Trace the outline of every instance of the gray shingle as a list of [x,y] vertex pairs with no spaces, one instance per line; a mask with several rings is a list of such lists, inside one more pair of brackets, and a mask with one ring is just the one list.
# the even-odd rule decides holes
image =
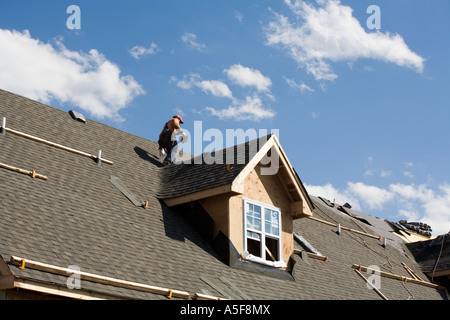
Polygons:
[[[380,299],[367,288],[351,267],[354,262],[363,265],[379,265],[389,271],[408,276],[399,263],[404,260],[415,271],[420,270],[416,262],[398,250],[384,250],[377,240],[348,234],[338,237],[331,227],[308,219],[294,221],[294,231],[298,232],[323,254],[329,256],[328,262],[310,259],[310,265],[295,255],[294,281],[276,279],[256,273],[231,268],[222,262],[211,246],[180,213],[169,208],[158,198],[176,196],[232,181],[243,165],[236,165],[236,170],[226,171],[226,165],[192,165],[161,167],[157,143],[124,132],[89,119],[84,123],[72,119],[68,113],[0,89],[0,117],[7,116],[7,127],[93,154],[100,148],[104,158],[112,160],[115,164],[99,166],[91,159],[83,157],[11,134],[0,136],[0,162],[36,171],[49,177],[48,181],[35,179],[0,168],[0,255],[7,263],[13,255],[63,267],[76,264],[84,271],[121,279],[186,291],[192,295],[205,289],[217,296],[222,295],[211,287],[206,288],[202,276],[220,282],[220,276],[229,279],[246,295],[255,299]],[[163,296],[84,281],[82,289],[133,299],[168,299]],[[11,270],[15,276],[66,286],[66,277],[29,269],[23,270],[11,265]],[[148,210],[134,205],[108,181],[111,175],[120,177],[137,198],[149,201]],[[409,294],[401,282],[382,278],[382,292],[391,299],[407,299]],[[315,201],[314,213],[319,217],[348,223],[350,219]],[[442,299],[436,290],[412,284],[405,284],[415,297],[421,299]],[[180,189],[160,188],[166,184],[167,178],[181,185]]]
[[[159,198],[164,199],[176,197],[231,183],[234,180],[249,161],[249,155],[255,155],[256,153],[269,138],[271,136],[265,136],[258,139],[252,140],[239,145],[227,148],[216,153],[209,153],[200,155],[193,158],[189,163],[185,163],[178,165],[170,165],[165,167],[160,170],[161,185],[158,194]],[[228,171],[227,164],[231,165]]]

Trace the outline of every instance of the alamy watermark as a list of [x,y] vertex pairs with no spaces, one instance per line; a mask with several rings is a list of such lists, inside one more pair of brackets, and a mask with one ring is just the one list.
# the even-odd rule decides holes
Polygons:
[[71,30],[80,30],[81,28],[81,10],[79,6],[75,5],[69,5],[71,6],[67,7],[66,13],[71,15],[67,18],[66,23],[67,28]]
[[73,270],[73,273],[68,271],[67,272],[67,273],[71,274],[68,278],[66,282],[66,285],[68,289],[81,289],[81,282],[80,267],[76,265],[71,265],[67,268],[70,270]]
[[[181,137],[179,147],[186,153],[190,155],[198,155],[193,157],[178,157],[178,148],[174,148],[171,152],[171,156],[174,160],[174,164],[245,164],[249,161],[254,158],[268,140],[271,134],[275,134],[279,140],[279,129],[271,129],[270,132],[266,129],[258,129],[250,128],[244,131],[242,128],[234,129],[225,129],[225,136],[221,130],[214,128],[210,128],[204,131],[202,121],[194,121],[194,130],[193,135],[186,129],[179,130],[172,133],[171,141],[177,141],[179,134]],[[279,153],[276,146],[272,145],[269,149],[266,150],[259,161],[261,165],[261,175],[273,175],[278,172],[279,164]],[[206,146],[203,145],[206,141]]]
[[[71,15],[66,19],[66,25],[68,29],[72,30],[76,29],[77,30],[81,29],[81,8],[77,5],[71,5],[66,8],[66,13]],[[370,5],[365,12],[368,14],[372,14],[368,18],[366,22],[367,28],[371,30],[376,29],[378,30],[381,29],[381,8],[377,5]]]
[[381,29],[381,10],[379,6],[375,5],[371,5],[367,8],[366,13],[372,15],[367,18],[366,24],[367,28],[373,30],[373,29],[377,29],[377,30]]
[[368,279],[367,288],[371,290],[375,289],[380,290],[381,288],[381,284],[380,267],[376,265],[371,265],[367,268],[366,272],[368,276],[367,279]]
[[[380,267],[376,265],[369,265],[366,271],[367,276],[367,284],[366,282],[367,289],[372,290],[376,289],[379,290],[381,289],[381,282]],[[72,290],[75,289],[81,290],[81,270],[79,266],[75,265],[69,265],[67,273],[71,275],[67,278],[66,283],[67,288]]]

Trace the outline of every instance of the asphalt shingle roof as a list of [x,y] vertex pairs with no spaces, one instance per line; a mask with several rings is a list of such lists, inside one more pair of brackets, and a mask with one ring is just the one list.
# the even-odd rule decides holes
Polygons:
[[[205,153],[192,158],[188,163],[180,165],[170,165],[163,168],[160,172],[161,185],[158,194],[159,198],[164,199],[176,197],[232,183],[249,161],[249,155],[254,155],[271,136],[264,136],[264,137],[246,142],[237,146],[233,146],[220,151],[217,153]],[[230,164],[230,170],[229,171],[226,164]]]
[[[202,188],[231,181],[238,170],[218,175],[213,166],[205,165],[191,168],[184,166],[161,167],[157,143],[119,130],[89,119],[84,123],[72,119],[68,113],[0,89],[0,117],[7,117],[7,127],[95,155],[100,148],[104,158],[113,161],[114,165],[103,164],[100,168],[93,160],[9,133],[5,136],[0,135],[0,162],[29,170],[48,176],[48,182],[0,168],[0,255],[8,265],[11,255],[63,267],[77,265],[83,271],[115,278],[186,291],[192,296],[205,290],[218,297],[225,291],[236,297],[248,296],[252,299],[380,299],[358,276],[351,267],[353,263],[364,265],[378,265],[383,269],[406,276],[410,275],[399,265],[402,261],[420,274],[419,267],[405,246],[401,244],[405,252],[388,246],[387,250],[381,247],[378,240],[350,233],[338,236],[330,226],[305,218],[294,221],[294,231],[300,234],[322,253],[330,258],[327,262],[311,259],[307,262],[294,254],[293,280],[283,280],[253,272],[231,268],[224,263],[208,243],[181,213],[167,207],[158,197],[165,196],[177,196],[193,185],[185,179],[197,179]],[[423,286],[382,278],[381,290],[389,299],[443,299],[442,292]],[[81,281],[82,289],[131,299],[168,299],[164,296],[85,281]],[[363,224],[327,206],[320,200],[313,197],[315,217],[336,221],[370,232]],[[65,286],[67,277],[9,265],[14,276]],[[135,205],[110,182],[110,176],[116,176],[137,199],[146,200],[150,204],[147,209]],[[173,191],[165,179],[176,182],[180,189]],[[205,170],[211,170],[210,180],[201,177]],[[241,294],[227,285],[225,280],[237,287]]]

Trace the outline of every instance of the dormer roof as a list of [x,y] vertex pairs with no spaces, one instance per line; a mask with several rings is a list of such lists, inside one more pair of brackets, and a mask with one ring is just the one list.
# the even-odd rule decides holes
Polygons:
[[[188,164],[172,165],[161,169],[161,185],[157,196],[169,206],[185,203],[228,192],[242,194],[243,190],[243,183],[248,174],[259,165],[268,152],[276,153],[277,158],[273,170],[268,170],[268,174],[278,175],[283,184],[285,190],[292,202],[303,201],[307,204],[307,214],[311,216],[314,206],[304,186],[297,173],[292,166],[275,134],[271,134],[251,141],[219,151],[221,163],[206,164],[204,158],[211,155],[202,154],[194,158]],[[235,155],[230,158],[235,161],[227,163],[227,156],[231,154]]]

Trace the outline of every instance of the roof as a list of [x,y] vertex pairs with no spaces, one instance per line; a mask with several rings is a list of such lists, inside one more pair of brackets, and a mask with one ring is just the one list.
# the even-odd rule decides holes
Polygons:
[[434,240],[423,241],[407,244],[407,246],[410,250],[416,259],[419,263],[424,273],[430,273],[442,271],[447,271],[450,275],[450,234],[438,235]]
[[193,200],[197,200],[205,196],[211,196],[211,190],[216,190],[215,195],[227,192],[242,193],[242,182],[252,169],[259,163],[269,150],[276,152],[281,160],[276,161],[269,159],[270,166],[275,170],[267,170],[272,174],[279,174],[287,190],[292,201],[305,200],[310,211],[312,211],[313,205],[300,178],[289,162],[277,138],[273,133],[244,143],[211,153],[204,153],[198,156],[190,158],[185,157],[185,161],[177,165],[170,165],[163,168],[160,172],[160,188],[157,194],[158,198],[163,199],[170,206]]
[[[294,221],[294,229],[322,254],[328,257],[328,262],[319,266],[310,262],[311,266],[303,263],[307,270],[303,270],[304,288],[318,291],[314,295],[319,295],[321,299],[327,299],[326,295],[337,296],[341,289],[342,299],[362,299],[367,300],[376,298],[371,290],[360,290],[360,285],[364,285],[363,281],[347,270],[353,264],[369,266],[378,266],[380,271],[400,275],[406,277],[412,277],[404,268],[403,263],[419,274],[424,279],[428,279],[421,272],[420,267],[414,259],[414,257],[403,242],[395,242],[387,241],[386,249],[382,245],[382,241],[365,236],[361,236],[357,233],[342,231],[340,236],[336,233],[337,229],[311,219],[302,219]],[[311,196],[315,206],[314,217],[320,219],[349,227],[355,230],[378,236],[376,229],[356,219],[351,218],[337,210],[338,205],[330,207],[318,197]],[[389,300],[424,299],[441,299],[433,294],[429,295],[428,288],[409,285],[403,287],[401,282],[382,277],[381,282],[381,291]],[[442,294],[442,292],[436,291],[435,293]],[[345,285],[346,289],[342,290]]]
[[[380,299],[354,271],[351,264],[378,265],[384,270],[409,277],[401,262],[420,273],[419,267],[406,247],[401,243],[402,250],[381,247],[379,240],[350,232],[337,235],[333,227],[308,218],[294,220],[294,230],[319,251],[328,257],[328,261],[302,258],[295,253],[292,258],[295,263],[291,279],[282,279],[261,273],[231,268],[224,263],[211,246],[180,212],[168,207],[159,198],[163,192],[174,191],[163,181],[170,175],[185,192],[194,186],[187,178],[197,179],[196,188],[205,188],[209,185],[227,183],[239,170],[217,174],[215,166],[204,165],[204,170],[211,170],[207,178],[193,166],[161,167],[157,143],[87,119],[86,123],[74,120],[69,113],[0,89],[0,117],[7,117],[6,127],[92,154],[101,149],[103,158],[112,161],[113,165],[104,163],[99,167],[94,160],[7,132],[6,136],[0,134],[0,162],[48,176],[48,180],[34,179],[17,172],[0,168],[0,199],[1,207],[0,240],[0,256],[15,278],[50,285],[66,287],[67,277],[25,267],[24,271],[10,263],[10,257],[15,256],[66,268],[75,265],[83,271],[123,280],[186,291],[193,297],[195,293],[207,292],[214,296],[242,299],[300,300],[305,299]],[[445,296],[440,290],[383,277],[381,290],[390,299],[441,299]],[[145,292],[83,280],[81,286],[86,292],[102,294],[117,298],[138,299],[168,299],[163,295]],[[311,197],[314,207],[314,216],[329,221],[338,221],[348,226],[374,234],[364,223],[344,216],[315,197]],[[135,205],[111,180],[111,176],[117,177],[122,185],[136,200],[148,202],[148,209]]]
[[336,210],[344,214],[344,217],[348,217],[349,222],[356,220],[360,222],[369,230],[374,234],[386,239],[386,240],[392,247],[397,249],[403,251],[401,244],[403,243],[401,239],[393,233],[394,230],[388,220],[380,219],[345,206],[346,205],[338,205],[338,204],[334,206],[335,210]]
[[[214,163],[206,164],[212,158],[216,157],[215,153],[202,154],[193,158],[189,163],[178,165],[170,165],[163,168],[160,173],[161,181],[161,187],[158,193],[158,197],[162,199],[172,198],[232,183],[248,162],[249,141],[244,144],[244,152],[238,152],[238,147],[234,146],[223,150],[222,154],[217,156],[221,161],[215,161]],[[227,155],[232,155],[235,160],[229,171],[227,167]]]

